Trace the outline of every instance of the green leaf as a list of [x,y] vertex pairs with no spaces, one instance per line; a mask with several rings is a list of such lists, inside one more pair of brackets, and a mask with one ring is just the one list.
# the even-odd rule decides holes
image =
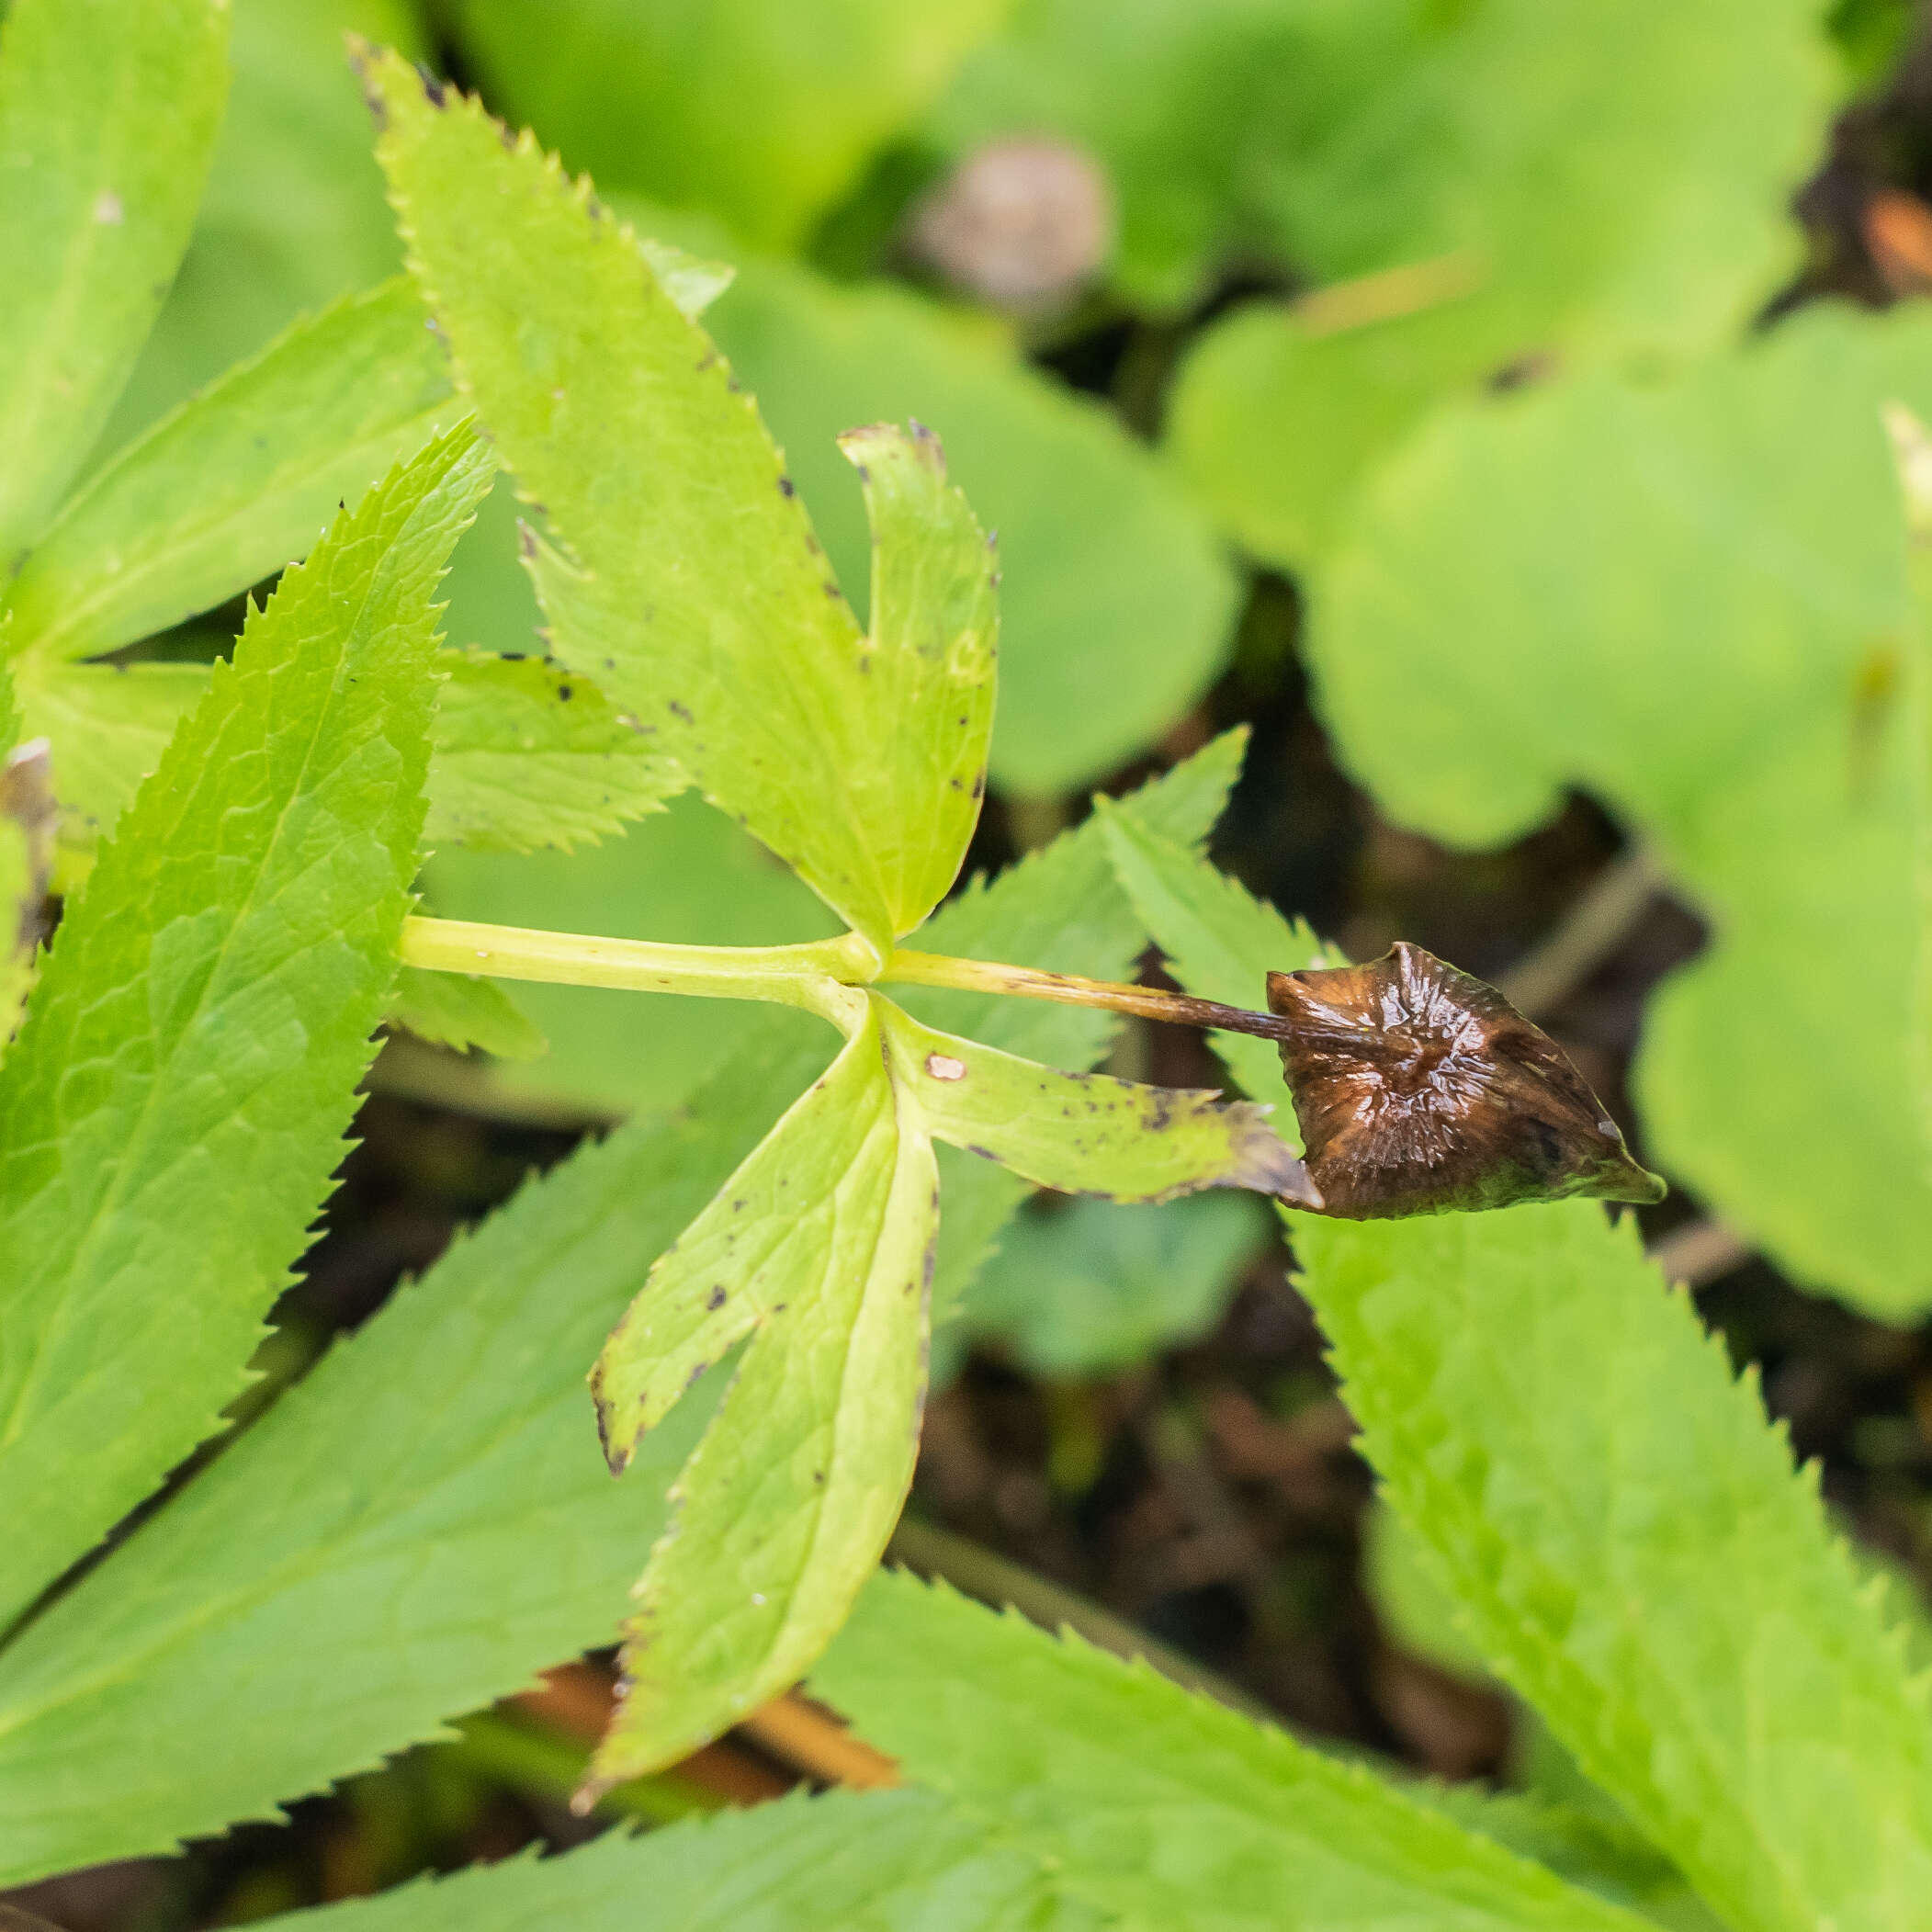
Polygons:
[[26,562],[11,591],[16,648],[54,659],[97,656],[174,625],[250,587],[307,550],[340,500],[355,501],[392,465],[462,412],[450,395],[446,367],[411,285],[400,278],[290,327],[256,358],[230,371],[121,452],[73,498]]
[[601,1434],[614,1467],[622,1470],[639,1437],[663,1416],[702,1368],[750,1336],[729,1394],[673,1490],[674,1516],[638,1587],[638,1610],[626,1627],[626,1694],[592,1763],[594,1784],[613,1783],[676,1760],[793,1683],[819,1655],[885,1548],[911,1478],[924,1387],[927,1306],[939,1198],[932,1150],[914,1111],[898,1105],[883,1057],[877,1003],[868,1002],[865,1018],[830,1070],[797,1103],[654,1268],[592,1373]]
[[[443,673],[433,732],[424,842],[495,852],[528,852],[546,845],[566,849],[621,830],[625,821],[658,811],[686,785],[683,774],[615,709],[589,680],[545,662],[443,650],[435,661]],[[29,725],[53,740],[65,843],[85,852],[114,823],[142,777],[153,768],[175,727],[208,688],[208,669],[197,663],[68,664],[23,656],[14,668]],[[816,902],[767,863],[761,868],[776,888],[764,894],[789,923]],[[565,891],[593,907],[608,904],[608,882],[571,875]],[[531,923],[530,898],[512,877],[503,918]],[[593,910],[575,919],[560,907],[551,921],[566,929],[602,928]],[[808,936],[820,936],[830,922],[808,910]],[[755,921],[747,942],[767,939]]]
[[717,298],[728,290],[737,276],[733,265],[694,254],[648,235],[639,235],[636,241],[660,287],[687,321],[696,322]]
[[606,187],[629,186],[674,205],[710,208],[753,244],[789,249],[806,242],[813,223],[853,182],[876,149],[919,117],[966,51],[998,24],[1008,0],[821,0],[807,18],[751,0],[677,0],[643,8],[611,0],[466,1],[457,12],[457,35],[492,99],[559,147],[571,168],[591,170]]
[[1642,835],[1712,930],[1712,944],[1652,999],[1634,1074],[1649,1151],[1791,1274],[1893,1320],[1926,1308],[1932,1200],[1907,1053],[1915,889],[1900,678],[1910,617],[1897,491],[1877,409],[1896,396],[1932,414],[1932,322],[1905,309],[1888,318],[1814,310],[1751,350],[1669,384],[1582,379],[1501,409],[1452,412],[1389,470],[1365,507],[1358,535],[1317,586],[1307,648],[1343,758],[1393,819],[1460,846],[1516,838],[1555,809],[1567,786],[1586,786]]
[[570,1926],[573,1932],[1098,1932],[1088,1917],[1057,1907],[1053,1882],[1033,1857],[987,1835],[979,1820],[931,1791],[898,1791],[792,1797],[635,1837],[615,1831],[563,1857],[514,1859],[331,1906],[321,1916],[306,1912],[264,1921],[297,1932],[514,1932],[536,1926]]
[[1068,1633],[1056,1641],[1009,1613],[1000,1618],[945,1589],[887,1572],[867,1586],[842,1633],[813,1674],[813,1688],[841,1708],[916,1781],[946,1792],[1055,1866],[1068,1894],[1138,1925],[1283,1928],[1412,1925],[1463,1931],[1503,1926],[1634,1932],[1645,1922],[1598,1902],[1357,1766],[1339,1764],[1159,1678],[1140,1661],[1127,1666]]
[[1884,411],[1893,443],[1903,500],[1908,582],[1914,598],[1902,676],[1910,808],[1913,816],[1918,908],[1911,1047],[1913,1074],[1926,1152],[1932,1158],[1932,444],[1922,423],[1901,404],[1889,403]]
[[[1692,1894],[1676,1866],[1635,1831],[1616,1805],[1585,1778],[1533,1712],[1518,1705],[1512,1713],[1511,1782],[1528,1785],[1528,1791],[1497,1795],[1473,1784],[1427,1785],[1418,1793],[1464,1824],[1610,1900],[1643,1909],[1680,1932],[1714,1932],[1718,1923]],[[1380,1624],[1399,1647],[1468,1683],[1498,1691],[1485,1656],[1466,1633],[1457,1605],[1434,1573],[1431,1552],[1392,1509],[1377,1499],[1362,1525],[1363,1572]]]
[[[473,526],[458,548],[448,581],[447,632],[460,642],[506,655],[524,654],[540,649],[541,618],[533,586],[520,555],[515,484],[508,475],[502,475]],[[698,257],[645,236],[638,242],[655,277],[682,314],[695,321],[729,284],[735,272],[729,265]]]
[[[1198,997],[1253,1010],[1265,1000],[1265,976],[1255,977],[1254,961],[1269,962],[1265,970],[1283,972],[1346,964],[1341,955],[1317,939],[1304,921],[1284,919],[1272,906],[1258,900],[1200,853],[1145,826],[1109,801],[1096,801],[1096,811],[1114,870],[1144,925],[1168,960],[1177,979]],[[1216,1030],[1209,1038],[1246,1093],[1274,1107],[1277,1131],[1299,1150],[1300,1143],[1277,1045],[1254,1036]]]
[[1165,1202],[1210,1185],[1244,1188],[1314,1204],[1305,1172],[1268,1125],[1266,1111],[1245,1102],[1224,1103],[1216,1092],[1147,1086],[1091,1073],[1068,1073],[923,1026],[885,999],[874,1002],[900,1110],[914,1112],[931,1135],[1001,1163],[1038,1185],[1124,1202]]
[[436,662],[447,680],[440,687],[429,784],[430,807],[424,837],[431,848],[450,843],[484,851],[526,853],[549,845],[564,852],[617,832],[625,822],[660,810],[686,785],[685,777],[589,679],[545,661],[445,650]]
[[1209,1331],[1225,1308],[1243,1264],[1255,1253],[1263,1233],[1255,1208],[1237,1195],[1211,1193],[1155,1207],[1126,1208],[1101,1201],[1079,1201],[1056,1213],[1022,1215],[1006,1232],[999,1251],[974,1284],[962,1313],[970,1333],[1001,1339],[1022,1364],[1048,1377],[1086,1376],[1117,1372]]
[[1002,577],[999,720],[991,750],[992,779],[1001,787],[1045,797],[1091,782],[1147,748],[1211,684],[1228,646],[1241,591],[1207,519],[1167,470],[1108,409],[1045,378],[979,325],[897,287],[841,287],[800,266],[748,257],[707,324],[766,415],[842,584],[857,586],[866,569],[867,520],[858,487],[835,451],[835,435],[851,424],[912,417],[932,424],[944,439],[949,469],[988,527],[998,530]]
[[[1604,1806],[1601,1812],[1521,1792],[1495,1792],[1473,1782],[1410,1786],[1413,1796],[1463,1825],[1613,1904],[1628,1907],[1677,1932],[1724,1932],[1722,1926],[1689,1889],[1678,1869]],[[1596,1804],[1603,1804],[1599,1794],[1590,1793]]]
[[1172,446],[1183,469],[1244,545],[1270,562],[1305,565],[1348,530],[1357,491],[1442,399],[1476,394],[1490,377],[1524,360],[1691,353],[1736,334],[1795,262],[1785,205],[1825,141],[1832,77],[1813,0],[1700,0],[1634,10],[1619,0],[1580,0],[1554,8],[1531,0],[1498,0],[1448,14],[1384,59],[1339,65],[1349,105],[1292,176],[1295,220],[1317,265],[1331,276],[1414,266],[1416,311],[1348,325],[1271,305],[1248,307],[1209,332],[1191,358],[1171,403]]
[[[515,484],[506,473],[501,477],[472,527],[458,547],[448,579],[446,630],[458,642],[509,656],[541,650],[541,616],[531,581],[521,556]],[[700,258],[646,236],[638,243],[660,285],[683,314],[695,321],[730,283],[735,272],[729,265]]]
[[945,459],[937,436],[914,420],[909,434],[887,423],[849,431],[838,442],[864,490],[872,534],[871,615],[854,711],[860,765],[845,778],[868,828],[886,898],[904,932],[921,923],[955,882],[979,815],[994,710],[999,576],[992,548],[958,489],[947,485]]
[[0,260],[6,262],[10,293],[0,317],[0,446],[7,453],[0,485],[0,577],[35,540],[96,440],[132,367],[186,245],[221,117],[227,85],[225,0],[155,0],[130,12],[112,0],[12,0],[0,45]]
[[943,1209],[936,1251],[931,1319],[936,1336],[930,1376],[935,1386],[949,1383],[966,1343],[964,1336],[939,1337],[936,1331],[958,1318],[982,1270],[999,1252],[1004,1229],[1033,1191],[1022,1179],[1007,1169],[943,1145],[936,1148]]
[[1885,1926],[1909,1919],[1932,1876],[1932,1734],[1925,1683],[1909,1684],[1897,1645],[1825,1528],[1813,1477],[1793,1473],[1784,1436],[1766,1424],[1754,1384],[1735,1382],[1722,1347],[1702,1334],[1687,1297],[1664,1293],[1628,1221],[1612,1230],[1594,1205],[1568,1204],[1348,1227],[1305,1219],[1295,1226],[1303,1290],[1318,1314],[1384,1491],[1461,1607],[1463,1630],[1492,1669],[1534,1706],[1583,1768],[1683,1870],[1722,1919],[1752,1927]]
[[354,30],[417,58],[427,51],[412,0],[233,0],[229,103],[186,255],[105,439],[110,448],[128,439],[237,363],[254,356],[298,318],[394,276],[401,266],[401,252],[370,148],[367,116],[345,58],[345,34]]
[[390,1025],[403,1027],[422,1040],[462,1051],[479,1049],[502,1058],[526,1059],[539,1056],[548,1047],[541,1033],[520,1011],[499,982],[476,977],[406,966],[401,969],[386,1011]]
[[1850,78],[1861,90],[1883,84],[1907,46],[1914,18],[1909,0],[1835,0],[1825,16],[1826,29],[1843,57]]
[[1373,1599],[1377,1617],[1391,1638],[1404,1650],[1469,1683],[1493,1685],[1485,1655],[1463,1631],[1454,1598],[1446,1593],[1432,1570],[1430,1554],[1401,1517],[1378,1500],[1372,1504],[1362,1522],[1361,1542],[1364,1583]]
[[[236,1819],[273,1817],[277,1805],[439,1732],[439,1721],[528,1686],[539,1669],[610,1639],[643,1549],[664,1523],[664,1492],[722,1390],[707,1384],[642,1446],[625,1483],[613,1483],[598,1447],[582,1368],[641,1280],[649,1260],[701,1206],[780,1112],[784,1094],[824,1068],[825,1045],[762,1028],[673,1122],[622,1128],[526,1187],[332,1352],[153,1517],[0,1652],[0,1883],[103,1859],[162,1852]],[[228,1717],[242,1681],[263,1722],[237,1728]]]
[[[527,546],[556,657],[589,673],[689,771],[706,795],[739,818],[882,952],[930,910],[930,901],[894,893],[898,788],[861,785],[876,759],[865,676],[878,647],[861,638],[776,451],[720,356],[640,266],[634,243],[526,140],[508,144],[473,102],[423,84],[395,57],[367,59],[364,73],[385,122],[378,142],[420,285],[452,351],[460,390],[472,399],[525,494],[545,504],[549,536]],[[919,740],[923,722],[901,717],[899,730]]]
[[0,1317],[9,1339],[0,1375],[0,1489],[13,1498],[0,1565],[0,1616],[17,1611],[97,1540],[217,1424],[220,1407],[243,1385],[245,1359],[327,1192],[380,1011],[415,862],[431,692],[432,591],[455,535],[488,480],[488,461],[465,429],[441,440],[335,525],[307,566],[288,575],[166,753],[63,923],[0,1078]]
[[85,853],[113,827],[142,780],[156,768],[176,728],[206,694],[210,684],[208,667],[194,663],[71,664],[22,658],[12,666],[27,729],[50,740],[53,747],[53,780],[62,811],[60,831],[62,844]]

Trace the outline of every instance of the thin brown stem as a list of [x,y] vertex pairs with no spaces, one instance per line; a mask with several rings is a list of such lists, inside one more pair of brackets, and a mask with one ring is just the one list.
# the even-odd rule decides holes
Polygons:
[[1036,999],[1111,1011],[1163,1022],[1230,1031],[1281,1042],[1293,1037],[1293,1022],[1275,1016],[1152,988],[1100,981],[995,963],[899,950],[892,955],[880,976],[880,983],[921,984]]
[[1651,849],[1640,844],[1614,860],[1601,871],[1545,939],[1496,979],[1497,988],[1520,1011],[1533,1019],[1547,1013],[1618,950],[1630,936],[1666,882],[1664,871]]
[[736,1728],[770,1754],[823,1783],[859,1789],[887,1789],[900,1783],[897,1763],[850,1731],[831,1714],[797,1691],[785,1694],[741,1721]]

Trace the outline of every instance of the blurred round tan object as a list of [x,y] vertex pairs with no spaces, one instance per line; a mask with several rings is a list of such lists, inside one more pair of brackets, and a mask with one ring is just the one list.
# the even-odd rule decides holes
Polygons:
[[996,304],[1015,307],[1043,307],[1074,291],[1103,265],[1113,243],[1114,213],[1111,185],[1092,157],[1067,143],[1043,138],[1013,138],[990,143],[966,159],[918,205],[910,239],[916,251],[955,285]]
[[1867,248],[1888,288],[1895,295],[1910,295],[1932,290],[1932,209],[1914,195],[1898,190],[1881,189],[1869,199],[1862,212],[1860,224]]

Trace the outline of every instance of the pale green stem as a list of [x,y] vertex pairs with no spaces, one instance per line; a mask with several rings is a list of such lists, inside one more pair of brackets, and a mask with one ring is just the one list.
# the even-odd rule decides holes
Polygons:
[[851,989],[875,977],[877,964],[867,943],[853,932],[828,941],[764,948],[712,947],[610,938],[419,917],[405,920],[398,954],[404,964],[436,970],[540,982],[775,1002],[813,1011],[848,1031],[855,1011]]

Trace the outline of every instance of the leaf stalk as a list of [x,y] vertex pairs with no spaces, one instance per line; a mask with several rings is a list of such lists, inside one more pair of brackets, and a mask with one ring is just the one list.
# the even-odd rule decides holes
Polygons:
[[493,979],[538,979],[551,986],[601,986],[636,993],[684,993],[704,999],[758,999],[819,1014],[848,1034],[863,1013],[851,991],[877,981],[902,986],[947,986],[973,993],[1004,993],[1015,999],[1048,999],[1067,1007],[1097,1007],[1179,1026],[1211,1026],[1267,1040],[1289,1038],[1288,1020],[1148,986],[1132,986],[934,953],[895,952],[883,966],[858,932],[787,946],[683,946],[651,939],[600,939],[587,933],[548,933],[520,925],[486,925],[467,920],[411,919],[404,921],[398,954],[406,966],[479,975]]
[[876,957],[865,941],[852,932],[832,940],[764,948],[702,946],[604,937],[413,916],[405,921],[398,953],[403,964],[429,969],[548,983],[766,1001],[813,1011],[848,1031],[853,1013],[852,988],[876,977]]
[[593,936],[413,916],[405,921],[398,955],[409,966],[485,977],[787,1004],[820,1014],[849,1034],[864,1011],[853,990],[876,982],[944,987],[1102,1009],[1159,1022],[1237,1032],[1276,1041],[1289,1037],[1289,1022],[1277,1017],[1159,989],[1101,981],[986,961],[895,949],[882,967],[868,943],[853,932],[832,940],[764,948],[715,947]]
[[882,983],[917,984],[990,992],[1112,1011],[1158,1022],[1236,1032],[1279,1042],[1291,1037],[1291,1023],[1278,1017],[1156,988],[1125,985],[972,959],[895,950],[877,977]]

